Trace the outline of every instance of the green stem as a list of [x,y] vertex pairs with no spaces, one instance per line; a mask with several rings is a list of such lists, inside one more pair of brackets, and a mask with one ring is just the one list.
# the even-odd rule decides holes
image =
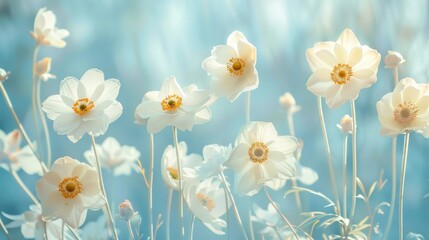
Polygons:
[[174,189],[170,188],[168,197],[167,216],[166,222],[167,220],[166,226],[167,230],[166,237],[167,240],[170,240],[170,224],[171,208],[172,200],[173,190]]
[[131,239],[134,240],[135,239],[131,225],[131,221],[129,220],[128,219],[127,223],[129,234]]
[[10,238],[8,231],[3,222],[0,217],[0,227],[2,230],[4,234],[8,240],[11,240],[11,236]]
[[149,212],[150,232],[150,240],[155,240],[154,237],[153,218],[153,198],[152,194],[153,188],[153,181],[154,157],[154,135],[152,134],[150,134],[150,160],[150,174],[149,187],[148,196]]
[[184,239],[185,233],[183,222],[183,192],[182,171],[181,162],[179,154],[179,146],[177,132],[177,128],[175,127],[173,127],[173,135],[176,152],[177,162],[178,167],[179,183],[179,207],[180,221],[179,225],[181,230],[181,239]]
[[352,193],[350,219],[350,223],[352,222],[351,221],[354,216],[356,205],[357,182],[357,122],[356,117],[355,102],[356,101],[352,100],[350,102],[351,106],[351,110],[353,123],[352,136],[352,170],[353,168],[352,175]]
[[250,120],[250,113],[251,97],[251,92],[249,91],[247,91],[246,96],[246,122],[247,124]]
[[47,154],[47,166],[50,167],[51,165],[51,145],[50,141],[49,130],[46,119],[44,113],[42,109],[42,106],[40,94],[40,88],[41,82],[40,78],[37,82],[37,88],[36,95],[37,103],[37,107],[41,120],[45,138]]
[[407,159],[409,140],[409,135],[408,131],[405,135],[404,140],[403,156],[402,161],[402,167],[400,183],[399,203],[399,232],[400,240],[403,240],[403,201],[405,185],[405,177],[406,171]]
[[[287,117],[288,121],[289,131],[290,135],[295,137],[295,132],[293,118],[293,113],[288,112]],[[302,212],[302,206],[301,202],[300,193],[299,192],[295,192],[295,200],[299,211]],[[293,188],[298,187],[297,180],[294,178],[292,178],[292,186]]]
[[33,61],[32,82],[32,111],[34,123],[36,139],[37,143],[38,155],[37,155],[41,160],[41,153],[42,155],[41,148],[41,142],[39,133],[38,129],[37,112],[37,87],[36,68],[37,56],[40,45],[36,45],[33,55]]
[[343,217],[346,218],[347,218],[347,150],[348,140],[348,136],[346,133],[344,137],[343,150]]
[[190,240],[193,240],[194,224],[195,222],[195,215],[192,215],[191,227],[190,232]]

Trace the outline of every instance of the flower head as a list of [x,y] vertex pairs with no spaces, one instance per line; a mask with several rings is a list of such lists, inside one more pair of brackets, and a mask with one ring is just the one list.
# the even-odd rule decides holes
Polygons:
[[352,100],[357,98],[361,89],[370,87],[377,79],[378,66],[381,58],[380,54],[375,50],[370,48],[366,45],[362,46],[354,34],[350,29],[345,29],[338,38],[336,42],[324,42],[316,43],[313,48],[307,49],[307,60],[313,73],[307,81],[307,89],[317,96],[325,97],[327,105],[332,108],[338,107],[348,100]]
[[194,165],[184,169],[188,176],[196,179],[203,180],[208,178],[212,176],[216,176],[223,171],[225,167],[223,166],[224,162],[228,160],[230,154],[232,149],[230,144],[228,147],[222,146],[215,144],[210,145],[206,145],[203,149],[203,157],[204,161],[201,161],[198,165]]
[[52,11],[47,11],[46,8],[41,8],[38,12],[35,19],[34,24],[34,29],[31,35],[35,40],[38,45],[43,45],[55,47],[59,48],[63,48],[66,46],[66,42],[63,39],[69,35],[68,31],[64,29],[59,29],[55,26],[56,22],[56,17]]
[[337,127],[345,134],[351,134],[353,130],[353,119],[347,114],[345,115],[344,115],[342,119],[341,119],[339,124],[337,124]]
[[300,111],[301,107],[297,105],[296,104],[295,98],[293,96],[290,92],[286,92],[281,96],[279,98],[279,103],[285,108],[288,113],[288,114],[292,114],[296,112]]
[[107,131],[108,125],[118,119],[122,112],[122,105],[116,99],[118,95],[120,87],[119,81],[115,79],[104,80],[104,76],[103,72],[97,69],[91,69],[84,73],[80,81],[73,77],[67,77],[61,82],[60,89],[60,94],[51,96],[43,102],[43,109],[46,113],[48,118],[54,121],[54,130],[61,135],[67,135],[70,140],[75,143],[86,133],[96,136],[102,135]]
[[4,82],[6,79],[7,81],[7,79],[9,75],[9,73],[4,70],[5,69],[0,68],[0,82]]
[[129,221],[136,215],[139,213],[137,212],[135,212],[130,201],[128,200],[124,200],[123,202],[119,204],[118,209],[118,216],[123,220],[128,222]]
[[36,75],[41,79],[45,81],[49,80],[50,79],[54,79],[57,77],[54,75],[50,74],[51,66],[51,58],[46,57],[36,63],[35,68]]
[[205,90],[200,90],[194,85],[190,85],[183,90],[178,84],[174,76],[164,80],[160,91],[151,91],[145,94],[141,102],[137,107],[135,111],[136,124],[147,124],[147,131],[151,133],[157,133],[167,126],[170,125],[182,130],[192,130],[193,124],[200,124],[209,121],[211,117],[211,113],[207,105],[210,99],[209,92]]
[[388,51],[388,52],[384,60],[385,66],[385,67],[390,68],[395,68],[404,63],[405,61],[405,60],[402,55],[398,52],[392,51]]
[[240,195],[246,195],[251,196],[257,193],[265,183],[277,178],[284,179],[294,177],[296,169],[294,153],[298,145],[296,138],[289,136],[279,136],[272,123],[264,122],[250,122],[243,127],[236,140],[235,146],[231,153],[229,159],[224,165],[235,170],[235,191]]
[[48,221],[60,218],[68,225],[73,228],[78,228],[84,223],[88,209],[98,209],[105,205],[105,201],[100,190],[97,172],[94,168],[69,157],[64,157],[55,161],[50,171],[45,174],[36,184],[36,193],[41,201],[43,218]]
[[220,96],[224,96],[231,102],[238,98],[241,93],[244,92],[253,90],[257,88],[259,83],[259,78],[255,67],[256,63],[256,49],[246,38],[241,32],[235,31],[227,38],[227,45],[215,46],[211,53],[213,55],[205,59],[202,64],[202,67],[213,77],[212,82],[212,86],[216,95]]

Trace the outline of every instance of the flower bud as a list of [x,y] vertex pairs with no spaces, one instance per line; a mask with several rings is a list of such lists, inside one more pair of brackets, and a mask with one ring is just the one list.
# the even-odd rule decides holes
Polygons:
[[284,106],[288,113],[292,113],[297,112],[300,110],[300,106],[298,106],[297,107],[296,102],[293,96],[290,92],[286,92],[286,93],[279,97],[279,103],[283,106]]
[[35,70],[37,76],[45,81],[46,81],[51,78],[55,78],[55,76],[50,74],[51,66],[51,58],[46,57],[36,63]]
[[137,212],[134,212],[131,202],[127,200],[123,200],[125,201],[120,204],[119,205],[118,210],[119,214],[118,215],[121,219],[126,221],[130,221],[130,220],[133,216],[137,214]]
[[5,70],[0,68],[0,80],[1,82],[5,81],[8,77],[9,74]]
[[393,51],[389,51],[384,60],[385,66],[385,67],[389,68],[393,68],[397,67],[401,64],[405,62],[405,60],[402,55],[398,52]]
[[346,114],[341,120],[339,124],[337,124],[337,127],[345,134],[347,134],[352,133],[353,129],[353,120],[350,116]]

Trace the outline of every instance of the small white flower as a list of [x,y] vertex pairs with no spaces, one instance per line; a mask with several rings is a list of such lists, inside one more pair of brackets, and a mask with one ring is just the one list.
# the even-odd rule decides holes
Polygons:
[[212,55],[203,61],[202,66],[213,78],[212,81],[212,86],[216,95],[220,96],[224,96],[231,102],[238,98],[239,95],[243,92],[254,90],[258,87],[259,79],[256,67],[256,49],[246,38],[241,32],[235,31],[227,38],[227,45],[215,46],[211,53]]
[[134,216],[138,215],[138,212],[135,212],[130,201],[128,200],[124,200],[123,202],[119,204],[118,209],[118,217],[123,220],[127,222],[131,220]]
[[[164,151],[161,162],[161,169],[162,177],[166,185],[172,189],[179,190],[179,174],[178,170],[177,161],[176,148],[171,145],[169,145]],[[182,164],[182,168],[183,180],[189,179],[190,177],[186,170],[202,163],[204,159],[199,154],[194,154],[187,155],[187,146],[185,142],[179,142],[179,157]]]
[[57,77],[54,75],[50,74],[51,66],[51,58],[46,57],[36,63],[35,70],[37,76],[44,81],[46,81],[50,79],[54,79]]
[[199,90],[195,85],[191,85],[182,90],[174,77],[166,78],[161,87],[161,91],[151,91],[146,93],[143,98],[141,103],[137,107],[135,111],[135,122],[138,124],[147,124],[147,131],[150,133],[156,133],[160,131],[164,128],[169,125],[176,127],[181,130],[192,130],[193,125],[204,123],[210,120],[211,114],[207,106],[207,104],[210,99],[209,92],[206,90]]
[[[302,166],[298,160],[296,163],[295,161],[296,169],[296,175],[294,178],[298,181],[305,185],[311,185],[315,183],[318,179],[318,175],[317,172],[310,168],[311,167]],[[274,190],[277,191],[284,187],[287,181],[287,179],[279,179],[277,178],[265,183],[266,186],[269,187]]]
[[337,127],[345,134],[352,134],[353,128],[353,119],[347,114],[345,115],[344,115],[342,119],[341,119],[339,124],[337,124]]
[[267,181],[271,181],[276,178],[283,179],[287,179],[295,176],[296,169],[294,153],[297,149],[298,143],[295,137],[287,136],[278,136],[277,132],[272,123],[264,122],[250,122],[242,128],[237,138],[234,149],[232,151],[228,160],[225,164],[228,168],[232,168],[235,172],[235,191],[240,195],[246,195],[251,196],[257,193]]
[[115,121],[122,113],[122,105],[116,99],[118,95],[120,87],[120,82],[116,79],[112,79],[104,80],[104,76],[103,72],[97,69],[89,69],[82,77],[80,81],[73,77],[67,77],[61,82],[60,89],[60,94],[51,96],[43,102],[43,108],[48,118],[54,121],[54,130],[60,135],[67,135],[70,140],[75,143],[86,133],[96,136],[103,135],[107,130],[109,124]]
[[307,89],[317,96],[325,97],[327,105],[332,108],[338,107],[348,100],[352,100],[357,98],[361,89],[369,87],[376,82],[379,62],[381,57],[379,53],[375,50],[370,48],[366,45],[362,46],[354,34],[350,29],[345,29],[338,38],[336,42],[324,42],[316,43],[313,48],[307,49],[307,60],[313,73],[307,81]]
[[96,240],[104,240],[111,239],[112,235],[106,225],[106,220],[104,216],[102,215],[95,221],[89,222],[85,224],[82,228],[78,229],[79,235],[81,239]]
[[[184,197],[187,203],[189,208],[196,217],[201,220],[203,224],[216,234],[221,235],[226,234],[223,230],[227,225],[225,221],[220,218],[227,212],[225,197],[225,193],[224,189],[220,187],[221,183],[217,178],[213,177],[200,182],[196,181],[191,181],[187,182],[184,186]],[[228,205],[229,208],[229,202]]]
[[73,228],[79,228],[85,221],[88,209],[97,210],[105,205],[105,201],[100,190],[98,176],[96,169],[69,157],[64,157],[55,161],[51,168],[36,184],[36,192],[41,202],[43,219],[47,221],[52,221],[60,218],[69,226]]
[[63,39],[69,35],[68,31],[64,29],[59,29],[55,26],[56,22],[56,17],[52,11],[46,11],[46,8],[41,8],[38,12],[35,18],[34,25],[34,29],[31,35],[35,40],[38,45],[45,45],[59,48],[63,48],[66,46],[66,42]]
[[7,80],[7,79],[9,75],[9,73],[4,70],[5,69],[0,68],[0,82],[4,82],[3,81]]
[[[131,174],[132,170],[139,171],[138,165],[136,161],[140,158],[140,152],[134,147],[129,146],[125,145],[121,146],[116,139],[112,137],[107,137],[104,141],[100,147],[97,143],[96,148],[100,162],[102,167],[113,170],[113,176],[127,175]],[[95,167],[96,165],[93,148],[85,152],[84,155],[87,160],[91,165]]]
[[296,104],[295,98],[293,96],[290,92],[286,92],[281,96],[279,98],[279,103],[285,108],[288,113],[288,114],[292,114],[296,112],[300,111],[301,107],[297,105]]
[[251,221],[258,223],[262,225],[262,229],[258,232],[265,235],[268,234],[273,237],[276,233],[275,232],[278,227],[283,223],[280,216],[274,207],[269,203],[266,210],[265,210],[261,208],[257,205],[255,204],[253,205],[254,215],[251,215]]
[[6,135],[1,129],[0,131],[0,167],[5,169],[9,171],[9,163],[17,172],[20,168],[28,174],[35,174],[42,175],[43,171],[40,164],[38,160],[34,155],[30,147],[27,145],[21,149],[20,146],[22,137],[20,132],[17,130],[15,130]]
[[384,61],[386,69],[387,68],[395,68],[397,67],[405,62],[405,60],[402,55],[398,52],[392,51],[388,51],[388,53],[385,58]]
[[191,168],[184,168],[185,173],[192,178],[203,180],[208,178],[212,176],[216,176],[223,171],[224,167],[223,165],[228,159],[232,149],[230,144],[228,147],[222,146],[215,144],[210,145],[206,145],[203,149],[203,159],[205,160],[200,162],[202,163],[189,167]]

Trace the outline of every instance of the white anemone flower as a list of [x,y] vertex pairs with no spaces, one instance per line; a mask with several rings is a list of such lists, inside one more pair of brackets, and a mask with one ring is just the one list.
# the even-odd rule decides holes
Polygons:
[[201,124],[209,121],[211,117],[211,113],[207,105],[211,99],[208,90],[199,90],[195,85],[191,85],[182,90],[174,77],[169,77],[164,80],[160,91],[151,91],[146,93],[143,98],[141,103],[137,107],[135,111],[135,123],[140,124],[147,124],[147,131],[150,133],[157,133],[169,125],[176,127],[181,130],[192,130],[193,124]]
[[[172,189],[179,190],[179,174],[178,170],[177,161],[176,148],[171,145],[168,145],[164,152],[162,156],[161,165],[161,171],[162,177],[166,185]],[[191,154],[187,155],[187,144],[184,142],[179,142],[179,157],[182,164],[182,168],[183,180],[187,181],[190,177],[185,169],[191,168],[202,163],[203,159],[201,155],[195,154]]]
[[35,174],[42,175],[43,171],[40,164],[38,160],[34,155],[31,149],[28,145],[20,149],[20,146],[22,138],[21,133],[17,130],[15,130],[6,135],[1,129],[0,132],[0,167],[6,169],[4,170],[10,171],[9,166],[10,164],[15,172],[21,169],[28,174]]
[[383,96],[381,100],[377,102],[378,119],[382,125],[381,133],[384,135],[395,136],[399,134],[411,131],[416,131],[428,139],[429,135],[429,96],[426,92],[426,86],[423,84],[418,84],[411,78],[406,78],[401,80],[395,88],[394,91]]
[[56,17],[52,11],[47,11],[46,8],[41,8],[38,12],[35,18],[34,25],[34,29],[31,35],[35,40],[38,45],[45,45],[59,48],[63,48],[66,46],[66,42],[63,39],[69,35],[68,31],[64,29],[59,29],[55,26],[56,24]]
[[122,105],[116,99],[118,95],[120,87],[120,82],[116,79],[112,79],[104,80],[104,76],[103,72],[97,69],[90,69],[84,73],[80,81],[73,77],[67,77],[61,82],[60,89],[60,94],[48,97],[43,103],[43,108],[48,118],[54,121],[54,130],[60,135],[67,135],[70,140],[74,143],[81,139],[85,133],[96,136],[103,135],[107,130],[109,124],[115,121],[122,113]]
[[228,160],[232,149],[231,144],[227,147],[214,144],[211,145],[206,145],[203,149],[203,157],[204,161],[201,161],[200,164],[195,165],[188,168],[184,168],[186,174],[192,178],[203,180],[213,176],[217,176],[222,173],[225,167],[223,166],[224,162]]
[[[220,218],[227,212],[225,197],[225,193],[224,189],[220,186],[221,184],[220,180],[215,177],[211,177],[201,182],[195,181],[191,181],[187,182],[184,186],[184,197],[187,203],[189,208],[196,217],[207,227],[216,234],[221,235],[226,234],[223,230],[227,225],[225,221]],[[229,208],[230,203],[228,203]]]
[[348,100],[353,100],[357,98],[362,88],[368,88],[376,82],[378,69],[381,57],[379,53],[375,50],[370,48],[366,45],[362,46],[354,34],[350,29],[345,29],[338,38],[336,42],[320,42],[315,44],[314,47],[307,50],[307,60],[313,73],[307,81],[307,89],[317,96],[325,97],[327,105],[331,108],[338,107]]
[[101,192],[99,184],[98,175],[96,169],[84,163],[78,161],[69,157],[64,157],[55,161],[51,168],[36,184],[36,193],[41,201],[43,218],[47,221],[52,221],[60,218],[69,226],[73,228],[79,228],[85,221],[88,209],[97,210],[104,206],[106,202]]
[[257,193],[263,187],[265,183],[277,178],[282,179],[294,178],[296,170],[294,153],[297,149],[298,143],[295,137],[289,136],[278,136],[277,132],[272,123],[266,122],[250,122],[242,128],[237,138],[235,145],[225,166],[234,170],[235,174],[235,191],[240,195],[246,195],[251,196]]
[[[112,170],[114,176],[126,175],[130,175],[132,171],[139,171],[137,161],[140,156],[140,152],[134,147],[125,145],[121,146],[117,140],[112,137],[107,137],[101,145],[96,144],[96,148],[102,167]],[[96,163],[93,148],[85,152],[84,155],[87,160],[92,166],[96,167]]]
[[227,38],[227,45],[220,45],[213,48],[211,52],[212,55],[203,61],[202,66],[213,78],[212,81],[212,87],[216,96],[224,96],[231,102],[238,98],[241,93],[244,92],[253,90],[257,88],[259,84],[259,79],[256,67],[256,49],[246,38],[241,32],[235,31]]

